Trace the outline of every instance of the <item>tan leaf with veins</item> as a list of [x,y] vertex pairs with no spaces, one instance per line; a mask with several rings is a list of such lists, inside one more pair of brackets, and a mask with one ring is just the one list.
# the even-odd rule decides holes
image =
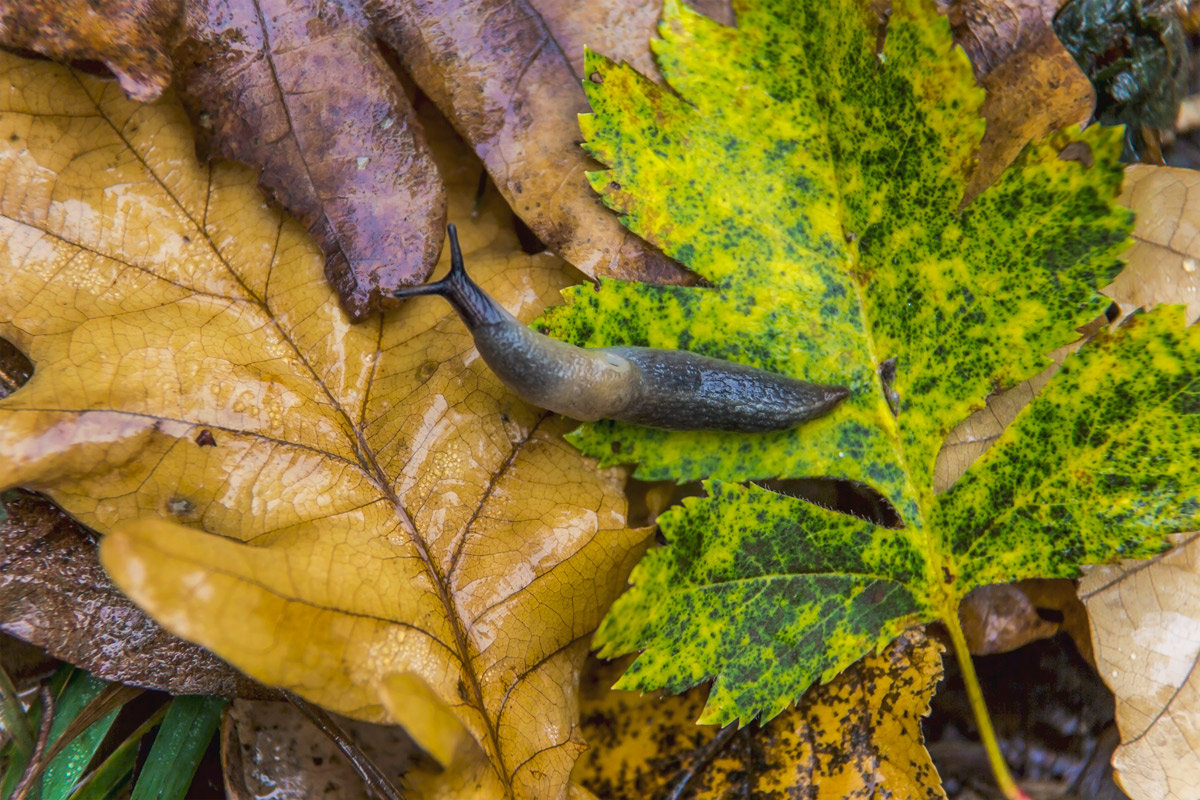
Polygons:
[[1133,233],[1134,245],[1126,252],[1127,266],[1105,291],[1128,313],[1139,307],[1150,307],[1159,303],[1177,303],[1186,305],[1189,324],[1200,318],[1200,174],[1196,170],[1137,164],[1126,168],[1121,202],[1136,212],[1136,223]]
[[1078,592],[1089,610],[1098,671],[1116,696],[1116,717],[1122,740],[1112,759],[1119,784],[1133,800],[1193,800],[1200,785],[1200,534],[1186,534],[1174,549],[1154,559],[1137,563],[1092,568],[1082,580]]
[[[444,764],[464,757],[478,763],[498,795],[562,797],[579,743],[572,683],[591,632],[639,555],[645,535],[624,528],[619,474],[597,470],[560,439],[564,423],[511,397],[480,362],[462,325],[437,298],[424,298],[367,325],[350,325],[324,281],[321,255],[301,228],[269,208],[243,168],[198,165],[186,119],[174,101],[138,107],[111,84],[75,75],[59,67],[3,56],[0,67],[12,89],[0,99],[0,259],[6,278],[0,297],[0,335],[13,341],[36,366],[31,380],[0,403],[0,488],[21,485],[43,490],[72,515],[104,534],[100,557],[117,584],[173,632],[197,641],[264,683],[286,687],[328,708],[367,720],[401,723]],[[480,283],[523,319],[536,315],[564,283],[560,260],[520,253],[507,210],[493,194],[473,213],[479,166],[451,146],[442,161],[468,262]]]

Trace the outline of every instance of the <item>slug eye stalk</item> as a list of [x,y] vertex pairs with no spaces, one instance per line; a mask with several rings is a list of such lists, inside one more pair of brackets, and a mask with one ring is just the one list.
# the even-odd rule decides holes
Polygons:
[[531,331],[475,284],[466,272],[455,226],[450,223],[451,270],[442,280],[393,292],[397,298],[434,294],[448,299],[473,336],[477,350],[498,378],[521,398],[534,405],[579,420],[613,419],[665,429],[758,432],[783,430],[828,413],[850,394],[846,387],[816,384],[733,362],[682,351],[642,347],[580,348]]

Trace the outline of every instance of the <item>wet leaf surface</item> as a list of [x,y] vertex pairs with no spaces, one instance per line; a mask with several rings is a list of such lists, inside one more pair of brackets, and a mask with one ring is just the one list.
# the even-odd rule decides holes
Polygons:
[[[359,321],[393,304],[390,291],[425,281],[437,261],[445,215],[444,189],[401,81],[387,61],[394,58],[472,146],[506,200],[543,244],[587,274],[668,283],[692,280],[680,266],[621,227],[590,190],[583,173],[594,165],[580,148],[576,115],[587,107],[572,60],[577,38],[629,43],[630,52],[647,52],[640,20],[649,20],[650,3],[631,16],[611,6],[579,6],[556,17],[561,43],[527,0],[401,2],[397,0],[361,0],[335,4],[296,0],[160,0],[161,6],[108,0],[97,7],[70,0],[48,0],[10,10],[0,43],[34,49],[60,59],[137,55],[152,62],[138,98],[155,98],[170,80],[171,62],[162,44],[169,30],[175,82],[201,134],[204,152],[235,159],[259,169],[263,185],[307,226],[326,254],[326,271],[351,318]],[[45,38],[38,32],[57,29],[62,19],[83,19],[86,28]],[[122,61],[108,59],[129,88]]]
[[[445,766],[446,781],[472,774],[492,794],[559,797],[578,749],[573,680],[593,629],[641,551],[646,533],[624,529],[620,474],[596,468],[560,440],[561,422],[514,399],[482,365],[458,319],[436,300],[418,301],[372,324],[352,326],[323,281],[321,256],[300,228],[267,207],[244,168],[196,163],[186,118],[174,102],[137,107],[108,84],[49,65],[5,57],[4,75],[15,87],[0,114],[1,239],[11,276],[0,302],[0,332],[31,357],[34,377],[0,404],[0,485],[37,487],[102,535],[101,560],[118,585],[173,632],[203,644],[257,679],[362,719],[400,723]],[[529,319],[565,284],[561,261],[520,252],[505,205],[493,194],[476,207],[479,168],[440,130],[454,216],[475,278],[518,315]]]
[[350,316],[358,321],[378,311],[394,289],[425,281],[436,262],[446,220],[445,188],[408,97],[354,6],[303,0],[204,0],[189,7],[182,41],[175,51],[177,84],[200,138],[202,152],[262,168],[261,182],[282,205],[302,221],[326,254],[326,274]]
[[41,647],[55,657],[81,667],[106,680],[163,690],[176,694],[209,694],[227,696],[268,696],[274,693],[244,676],[200,646],[183,641],[163,629],[115,587],[99,563],[94,539],[48,502],[29,492],[10,491],[0,496],[6,518],[0,521],[0,629]]

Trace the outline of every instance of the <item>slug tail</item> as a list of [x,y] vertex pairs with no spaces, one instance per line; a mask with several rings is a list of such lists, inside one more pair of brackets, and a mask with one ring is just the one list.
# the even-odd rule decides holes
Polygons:
[[426,295],[436,295],[444,297],[450,302],[469,329],[473,331],[481,325],[503,321],[511,316],[471,280],[465,269],[461,248],[458,240],[456,226],[451,222],[447,227],[451,251],[451,268],[449,273],[440,281],[395,290],[392,297],[405,298]]

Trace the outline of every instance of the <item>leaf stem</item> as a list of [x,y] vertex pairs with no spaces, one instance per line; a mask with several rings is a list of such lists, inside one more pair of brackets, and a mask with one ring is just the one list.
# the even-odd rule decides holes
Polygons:
[[1008,768],[998,742],[983,696],[976,671],[956,612],[948,615],[943,621],[949,632],[954,652],[960,666],[970,706],[975,716],[984,748],[997,785],[1008,800],[1029,800],[1028,796],[1017,785]]

